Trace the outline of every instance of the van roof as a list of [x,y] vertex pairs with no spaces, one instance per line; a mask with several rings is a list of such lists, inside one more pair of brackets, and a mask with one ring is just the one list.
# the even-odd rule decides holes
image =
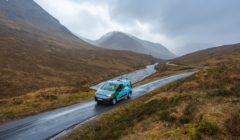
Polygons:
[[108,81],[107,80],[108,83],[121,84],[125,82],[129,82],[131,80],[121,79],[117,79],[115,80],[116,79]]

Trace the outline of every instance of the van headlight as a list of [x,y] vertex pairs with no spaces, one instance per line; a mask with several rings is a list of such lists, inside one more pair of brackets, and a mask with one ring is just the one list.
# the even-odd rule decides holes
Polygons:
[[107,97],[111,97],[111,93],[110,95],[106,95]]
[[96,91],[95,96],[97,93]]

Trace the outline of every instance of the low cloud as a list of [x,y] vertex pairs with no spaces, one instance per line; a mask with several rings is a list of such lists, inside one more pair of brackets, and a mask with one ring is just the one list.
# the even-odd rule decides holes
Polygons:
[[118,0],[115,8],[111,9],[111,15],[113,19],[120,23],[130,26],[137,20],[142,23],[148,24],[152,28],[148,31],[155,34],[160,34],[165,36],[170,39],[184,39],[183,42],[207,42],[219,44],[232,43],[238,43],[238,36],[240,36],[240,28],[237,27],[240,25],[240,20],[239,16],[240,12],[239,5],[240,5],[240,1],[236,0],[227,1],[225,0],[214,0],[210,1],[206,0],[181,0],[183,1],[175,0],[170,1],[160,0],[153,0],[149,1],[141,0]]
[[240,7],[239,9],[240,1],[238,0],[233,0],[229,1],[225,0],[180,0],[173,0],[169,1],[163,0],[152,0],[148,1],[144,0],[50,0],[34,0],[38,3],[51,14],[61,21],[60,22],[72,31],[77,33],[82,36],[87,38],[94,39],[100,38],[100,36],[107,32],[115,30],[126,32],[147,40],[160,43],[171,49],[190,43],[195,42],[211,43],[219,45],[235,43],[239,43],[240,29],[239,27],[240,23]]

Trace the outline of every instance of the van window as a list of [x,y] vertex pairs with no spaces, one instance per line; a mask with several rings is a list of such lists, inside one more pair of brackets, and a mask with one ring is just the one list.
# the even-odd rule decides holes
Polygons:
[[101,88],[101,89],[111,91],[115,91],[117,86],[116,84],[110,83],[105,83]]
[[116,91],[121,91],[123,87],[123,86],[124,85],[120,84],[117,89]]

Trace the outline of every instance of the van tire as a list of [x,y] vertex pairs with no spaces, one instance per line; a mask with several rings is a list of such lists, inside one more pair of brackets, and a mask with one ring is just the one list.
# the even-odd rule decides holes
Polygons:
[[129,99],[130,99],[132,95],[132,91],[131,93],[130,91],[127,97]]
[[114,105],[118,102],[117,101],[116,98],[113,98],[111,104]]

